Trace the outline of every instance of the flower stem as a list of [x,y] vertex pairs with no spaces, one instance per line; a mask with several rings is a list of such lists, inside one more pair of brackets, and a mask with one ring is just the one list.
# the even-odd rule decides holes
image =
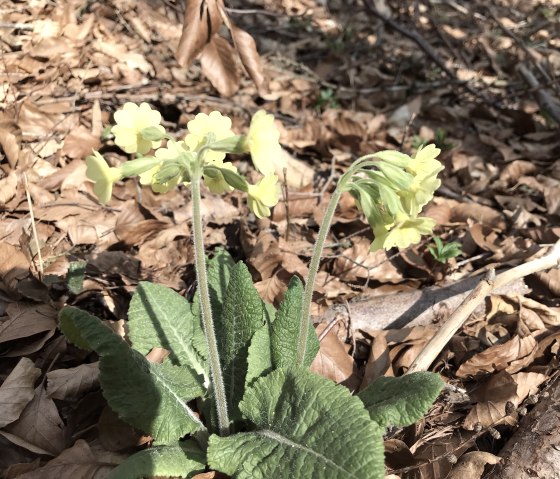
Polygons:
[[320,227],[317,239],[315,243],[313,253],[309,267],[309,272],[306,280],[302,304],[299,333],[297,347],[297,352],[296,361],[298,365],[303,365],[306,354],[310,320],[310,312],[313,292],[320,261],[328,232],[338,203],[343,190],[341,182],[339,182],[329,202],[323,219]]
[[195,175],[192,179],[192,206],[196,277],[198,284],[198,293],[200,297],[201,315],[205,334],[207,342],[211,376],[217,411],[219,434],[224,436],[229,434],[229,421],[226,396],[213,320],[209,293],[203,236],[201,210],[200,175]]

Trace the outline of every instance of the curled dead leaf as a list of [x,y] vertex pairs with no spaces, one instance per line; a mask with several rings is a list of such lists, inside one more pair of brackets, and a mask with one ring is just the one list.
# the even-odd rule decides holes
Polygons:
[[504,370],[510,373],[517,372],[532,363],[537,352],[537,342],[533,336],[529,336],[522,338],[516,335],[510,340],[505,343],[492,346],[484,351],[475,355],[462,364],[457,370],[456,375],[462,378],[470,376],[474,376]]

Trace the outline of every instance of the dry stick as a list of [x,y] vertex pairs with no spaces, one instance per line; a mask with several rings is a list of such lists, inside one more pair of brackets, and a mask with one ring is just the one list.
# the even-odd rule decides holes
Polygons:
[[372,0],[365,0],[364,3],[369,12],[380,19],[386,24],[404,36],[415,42],[436,64],[447,76],[474,96],[493,106],[499,107],[498,102],[491,100],[483,93],[471,87],[467,82],[459,81],[454,73],[441,59],[432,47],[419,33],[412,29],[407,29],[391,18],[384,15],[377,10]]
[[507,284],[525,277],[531,274],[555,267],[560,266],[560,239],[546,255],[513,268],[494,277],[492,269],[473,291],[467,297],[442,326],[435,335],[426,345],[412,364],[407,373],[427,370],[453,336],[461,327],[483,299],[494,290]]
[[517,71],[523,79],[535,92],[535,96],[539,105],[543,111],[547,113],[560,125],[560,102],[541,86],[536,78],[533,74],[523,63],[519,63],[516,67]]
[[42,279],[44,275],[43,262],[40,245],[36,228],[35,220],[32,201],[29,190],[29,186],[27,177],[26,173],[23,173],[25,188],[26,196],[29,208],[31,223],[32,230],[34,241],[36,245],[38,260],[38,269],[40,278]]

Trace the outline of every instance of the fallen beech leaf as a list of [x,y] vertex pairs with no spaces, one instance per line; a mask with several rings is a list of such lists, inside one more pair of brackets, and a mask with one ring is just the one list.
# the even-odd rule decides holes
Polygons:
[[505,229],[506,225],[504,217],[501,213],[489,207],[475,203],[460,203],[455,205],[452,211],[451,221],[456,222],[466,222],[467,219],[471,219],[483,225],[503,231]]
[[[39,448],[51,455],[58,455],[64,448],[65,441],[63,428],[64,426],[53,400],[47,397],[45,390],[41,385],[35,389],[35,394],[32,400],[26,407],[17,421],[5,427],[4,431],[11,435],[8,439],[20,445],[33,451],[33,448]],[[15,442],[20,438],[23,442]]]
[[394,376],[389,355],[389,350],[386,339],[385,334],[379,334],[373,336],[372,344],[368,360],[365,368],[364,375],[360,388],[360,391],[364,389],[376,380],[377,378],[385,375],[390,376]]
[[475,355],[461,365],[455,374],[461,378],[504,370],[510,373],[516,372],[529,365],[533,360],[537,351],[537,343],[534,337],[528,336],[523,338],[516,336],[505,343],[492,346],[482,352]]
[[[312,371],[322,376],[332,380],[338,384],[342,384],[352,391],[357,390],[360,382],[357,367],[353,359],[348,353],[344,345],[335,333],[331,329],[320,342],[320,348],[318,353],[310,367]],[[319,337],[328,325],[320,324],[315,331]]]
[[91,133],[85,126],[81,125],[71,131],[69,135],[65,137],[61,153],[73,159],[77,158],[82,159],[91,153],[93,149],[98,149],[101,143],[99,134]]
[[9,202],[16,195],[18,182],[18,176],[15,170],[12,170],[8,175],[0,180],[0,205],[3,205]]
[[28,403],[33,399],[34,393],[34,383],[41,373],[40,369],[36,368],[30,359],[23,357],[20,360],[0,387],[0,428],[5,426],[17,420]]
[[204,47],[218,31],[223,22],[218,8],[218,4],[217,0],[187,0],[186,3],[183,24],[183,28],[176,54],[177,62],[184,67],[188,68],[196,56],[202,51]]
[[57,315],[57,311],[47,304],[17,303],[13,303],[8,306],[7,311],[8,316],[0,319],[0,343],[17,339],[29,337],[47,331],[55,331],[57,323],[56,319]]
[[480,479],[484,473],[485,466],[488,464],[496,465],[501,461],[501,458],[490,453],[481,451],[474,451],[466,453],[462,456],[447,477],[447,479]]
[[98,379],[99,369],[98,362],[82,365],[72,368],[55,370],[47,372],[47,396],[51,398],[63,400],[64,399],[76,399],[98,385]]
[[218,35],[214,35],[211,41],[203,48],[200,58],[202,72],[221,95],[225,97],[229,97],[236,93],[239,88],[239,78],[235,61],[234,51],[230,44],[223,38]]
[[21,135],[21,130],[15,122],[3,115],[0,115],[0,145],[5,154],[11,169],[14,170],[17,164],[20,155]]
[[267,88],[265,88],[265,78],[264,76],[262,62],[257,50],[255,41],[251,35],[238,27],[228,20],[228,25],[235,47],[243,65],[249,74],[259,92],[260,93],[267,94]]
[[12,291],[16,291],[18,282],[29,276],[29,272],[30,264],[28,260],[21,250],[12,245],[5,243],[0,243],[0,279],[4,284],[8,288]]
[[106,451],[93,450],[84,439],[78,439],[72,447],[65,450],[57,457],[48,462],[43,467],[19,476],[17,479],[101,479],[107,476],[111,470],[127,457],[122,454],[110,453]]
[[517,384],[513,377],[508,373],[503,370],[492,376],[478,387],[472,395],[473,399],[478,401],[468,414],[463,423],[463,427],[468,430],[473,430],[476,426],[479,423],[486,427],[496,423],[506,417],[506,405],[508,401],[515,403],[517,396]]

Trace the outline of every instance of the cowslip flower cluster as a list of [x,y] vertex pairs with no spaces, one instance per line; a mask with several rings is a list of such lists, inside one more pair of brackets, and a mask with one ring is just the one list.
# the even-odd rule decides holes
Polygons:
[[347,188],[356,200],[373,230],[374,239],[369,250],[388,249],[393,247],[404,248],[419,242],[422,235],[431,234],[436,222],[430,218],[418,216],[423,208],[432,198],[442,181],[436,177],[443,169],[443,165],[436,159],[441,150],[432,144],[419,148],[414,157],[394,151],[382,151],[374,155],[379,161],[375,163],[376,170],[361,169],[348,184]]
[[[237,189],[247,193],[249,209],[259,218],[271,215],[270,209],[277,204],[279,197],[279,187],[274,165],[281,154],[278,130],[274,124],[274,117],[262,110],[254,114],[247,136],[233,134],[231,119],[214,110],[211,114],[199,113],[187,125],[188,134],[181,140],[172,139],[161,125],[161,115],[146,103],[138,105],[127,103],[114,114],[116,124],[111,130],[115,138],[115,143],[127,153],[136,154],[136,158],[126,162],[117,167],[110,167],[97,151],[86,158],[86,176],[95,182],[94,192],[103,204],[110,200],[114,183],[127,177],[138,176],[141,185],[149,185],[155,193],[164,193],[181,184],[189,185],[194,176],[202,177],[204,184],[212,193],[221,194]],[[254,166],[264,176],[255,185],[249,184],[245,178],[239,174],[236,166],[226,160],[226,153],[250,153]],[[168,140],[165,146],[161,146],[164,139]]]

